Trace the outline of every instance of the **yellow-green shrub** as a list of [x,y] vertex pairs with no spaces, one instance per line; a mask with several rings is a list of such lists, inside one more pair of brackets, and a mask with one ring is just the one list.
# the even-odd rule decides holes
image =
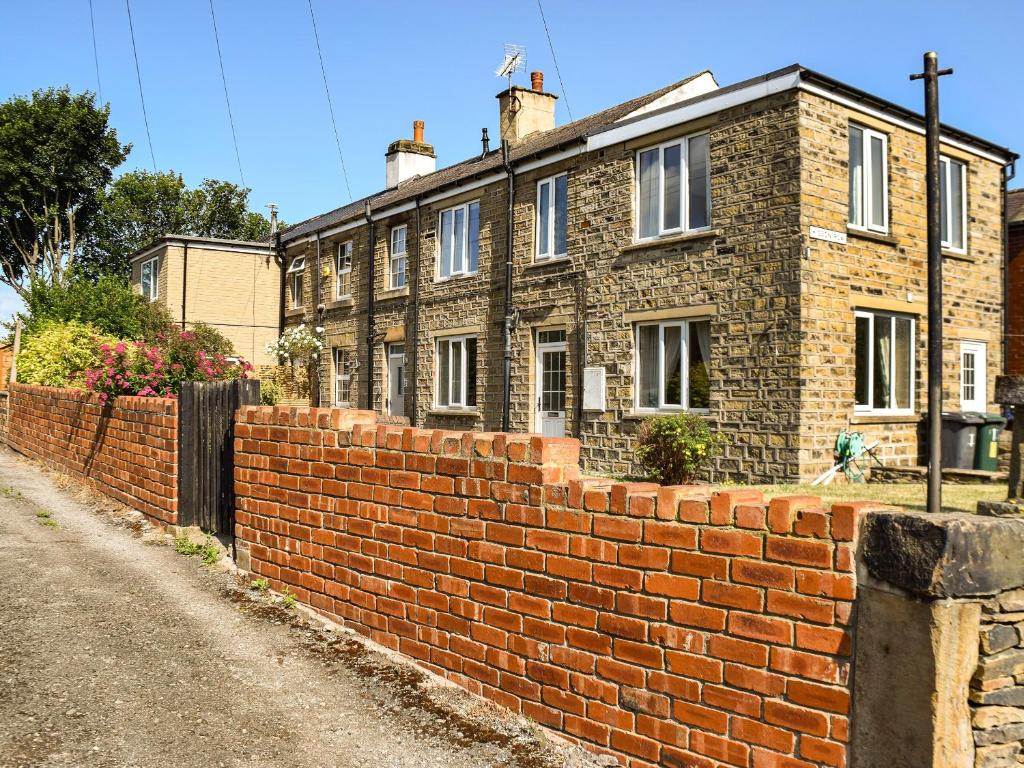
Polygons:
[[21,383],[45,385],[59,387],[80,386],[84,370],[97,366],[101,359],[100,344],[117,344],[116,338],[102,334],[93,326],[73,320],[64,322],[44,320],[23,340],[17,360],[17,380]]

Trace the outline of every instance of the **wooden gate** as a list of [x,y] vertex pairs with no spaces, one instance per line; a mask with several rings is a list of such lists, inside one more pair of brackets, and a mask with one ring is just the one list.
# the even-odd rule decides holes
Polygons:
[[179,430],[178,445],[179,481],[178,518],[180,526],[197,526],[216,535],[233,537],[234,511],[234,476],[233,433],[235,410],[244,405],[258,405],[260,398],[259,380],[242,379],[230,381],[187,382],[182,385],[179,395]]

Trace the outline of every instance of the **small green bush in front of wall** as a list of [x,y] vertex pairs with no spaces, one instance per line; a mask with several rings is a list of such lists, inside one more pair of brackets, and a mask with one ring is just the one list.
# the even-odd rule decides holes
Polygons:
[[722,434],[711,428],[706,419],[698,414],[681,413],[673,415],[652,417],[645,420],[639,429],[635,454],[638,463],[648,476],[664,485],[688,484],[703,478],[713,459],[722,454],[726,440]]
[[104,335],[92,325],[72,320],[63,322],[51,320],[45,320],[38,324],[33,333],[24,339],[17,360],[17,378],[20,383],[62,387],[80,384],[85,371],[100,364],[101,359],[100,344],[117,344],[117,339]]

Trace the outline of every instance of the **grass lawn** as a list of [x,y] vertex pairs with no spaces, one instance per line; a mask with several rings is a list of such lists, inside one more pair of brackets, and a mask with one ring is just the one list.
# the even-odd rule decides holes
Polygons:
[[[904,507],[909,510],[925,511],[926,505],[926,483],[900,484],[834,482],[830,485],[813,487],[808,484],[791,484],[744,486],[715,486],[716,490],[726,490],[741,487],[753,487],[763,491],[766,498],[787,495],[805,495],[820,496],[825,502],[838,501],[871,500]],[[974,513],[978,500],[1005,501],[1008,489],[1006,483],[970,484],[960,484],[944,483],[942,487],[943,511],[964,511]]]

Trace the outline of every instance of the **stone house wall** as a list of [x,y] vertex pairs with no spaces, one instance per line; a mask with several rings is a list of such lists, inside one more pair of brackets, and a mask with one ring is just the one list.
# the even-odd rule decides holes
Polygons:
[[1008,283],[1007,310],[1009,314],[1007,344],[1007,374],[1024,375],[1024,222],[1016,222],[1009,227],[1008,250]]
[[[846,426],[864,432],[869,441],[881,439],[878,453],[888,464],[923,464],[919,438],[924,427],[920,414],[927,408],[927,237],[925,211],[924,135],[881,121],[815,94],[800,93],[801,231],[807,233],[812,225],[847,234],[847,245],[805,238],[801,272],[802,339],[800,461],[802,477],[812,477],[831,466],[831,451],[837,433]],[[989,410],[993,409],[994,378],[1001,371],[1002,283],[1002,205],[1000,164],[944,144],[942,152],[968,164],[967,254],[944,253],[944,410],[960,411],[960,340],[986,342]],[[907,416],[858,415],[854,411],[854,309],[875,309],[909,314],[916,319],[915,349],[914,414]],[[888,135],[889,200],[889,234],[862,233],[848,227],[848,126],[851,120],[884,132]]]
[[[811,225],[847,233],[847,127],[852,111],[836,102],[793,90],[735,107],[678,127],[589,153],[582,151],[546,166],[515,174],[513,300],[517,319],[512,338],[511,429],[536,431],[535,341],[538,329],[563,328],[567,343],[566,434],[581,438],[583,466],[589,471],[633,475],[633,439],[641,420],[634,413],[634,330],[636,321],[699,315],[711,320],[711,422],[730,436],[730,446],[714,468],[714,478],[743,481],[811,478],[831,465],[835,435],[849,424],[884,442],[879,453],[891,463],[918,464],[920,417],[854,415],[854,308],[898,309],[917,315],[915,411],[924,409],[925,314],[923,136],[889,124],[890,235],[849,238],[845,246],[807,238]],[[419,233],[415,209],[375,221],[377,292],[374,398],[365,399],[367,226],[362,221],[320,243],[325,260],[332,265],[334,243],[354,240],[352,307],[326,306],[318,317],[309,308],[288,318],[323,325],[330,345],[354,344],[360,363],[353,382],[357,405],[382,411],[387,390],[385,343],[404,338],[409,382],[404,411],[416,426],[496,430],[501,420],[507,181],[503,180],[419,205]],[[959,339],[988,342],[989,394],[1001,363],[1000,184],[998,163],[946,148],[969,163],[969,235],[967,256],[946,258],[946,317],[947,408],[959,409]],[[634,243],[635,152],[666,140],[702,131],[710,132],[712,229],[648,243]],[[478,336],[477,409],[459,414],[434,409],[436,339],[458,331]],[[439,212],[453,205],[474,200],[481,202],[478,274],[440,282],[436,279]],[[568,258],[544,263],[534,261],[537,181],[564,172],[568,173]],[[408,224],[409,287],[389,296],[386,287],[390,230],[396,223]],[[578,404],[581,367],[604,367],[607,379],[606,411],[581,413]],[[332,403],[333,360],[324,355],[320,403]],[[288,250],[306,252],[309,296],[312,241]]]

